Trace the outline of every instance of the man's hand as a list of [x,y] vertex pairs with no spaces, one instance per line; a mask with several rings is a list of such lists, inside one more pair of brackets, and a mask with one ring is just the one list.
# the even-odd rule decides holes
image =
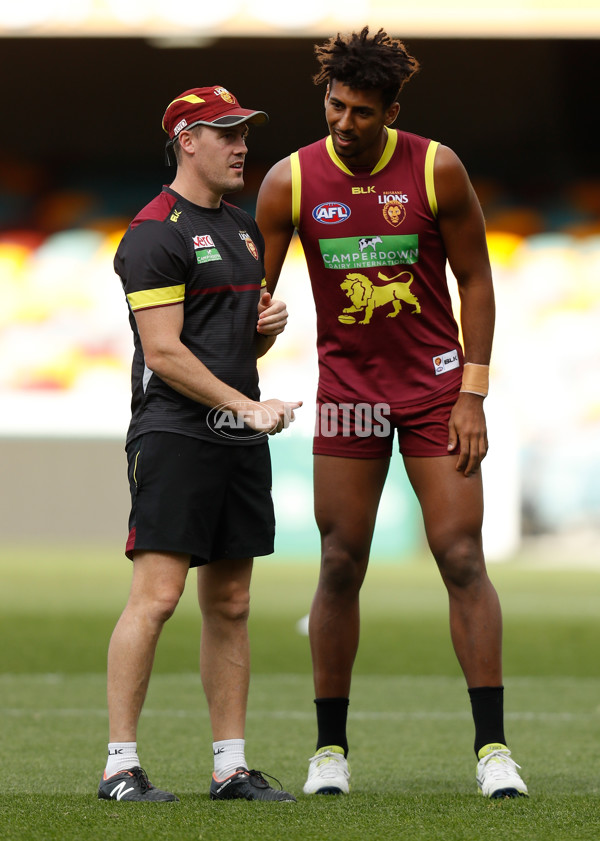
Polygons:
[[266,432],[270,435],[277,434],[290,425],[295,419],[295,414],[294,410],[302,406],[302,401],[296,401],[288,402],[275,399],[271,399],[255,404],[255,410],[251,413],[244,412],[244,420],[246,424],[256,431],[261,432]]
[[273,300],[269,292],[263,292],[258,305],[258,315],[257,330],[261,335],[270,336],[275,336],[284,331],[287,322],[288,316],[286,305],[283,301]]
[[466,477],[476,473],[483,459],[486,455],[488,450],[487,430],[483,405],[483,398],[477,395],[461,392],[452,410],[448,424],[449,428],[448,451],[453,452],[459,447],[459,455],[456,465],[457,471],[462,471]]

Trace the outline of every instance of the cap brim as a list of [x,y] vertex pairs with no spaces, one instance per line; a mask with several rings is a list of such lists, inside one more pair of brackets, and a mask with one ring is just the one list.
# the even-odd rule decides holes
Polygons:
[[229,114],[218,117],[212,121],[205,121],[199,120],[185,127],[188,129],[196,125],[202,125],[222,127],[233,127],[244,123],[257,124],[262,124],[268,122],[269,118],[265,112],[259,111],[249,111],[244,113],[240,111],[238,114]]
[[[230,114],[221,116],[212,121],[208,121],[198,120],[186,126],[184,130],[188,130],[198,125],[203,125],[211,127],[234,127],[241,124],[246,123],[258,125],[268,122],[269,118],[266,112],[258,111],[245,111],[242,109],[236,114]],[[165,152],[165,163],[168,165],[176,165],[176,159],[174,149],[174,144],[177,139],[178,135],[166,141]]]

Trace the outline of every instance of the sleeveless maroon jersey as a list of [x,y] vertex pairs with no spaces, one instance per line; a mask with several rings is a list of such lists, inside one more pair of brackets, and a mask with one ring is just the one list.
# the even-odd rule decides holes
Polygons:
[[319,361],[319,390],[329,398],[358,402],[383,402],[400,407],[423,402],[456,387],[462,376],[463,357],[445,274],[446,254],[436,220],[437,208],[433,179],[433,164],[437,143],[409,133],[389,129],[385,151],[374,169],[351,172],[337,156],[329,137],[292,153],[293,216],[306,256],[317,313],[317,342]]

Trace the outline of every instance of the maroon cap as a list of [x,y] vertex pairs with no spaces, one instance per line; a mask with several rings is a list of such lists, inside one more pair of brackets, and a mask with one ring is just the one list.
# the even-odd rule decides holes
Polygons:
[[175,140],[183,129],[188,129],[196,125],[205,125],[219,127],[235,126],[245,122],[250,123],[263,123],[268,121],[268,116],[265,112],[245,109],[240,106],[235,96],[222,86],[211,86],[202,88],[193,88],[182,93],[168,105],[163,117],[162,126],[169,136],[171,141]]

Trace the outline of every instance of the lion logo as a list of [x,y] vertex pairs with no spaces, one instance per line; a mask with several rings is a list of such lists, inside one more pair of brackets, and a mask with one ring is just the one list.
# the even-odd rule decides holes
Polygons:
[[215,89],[214,93],[222,98],[226,102],[230,104],[235,104],[236,102],[234,96],[225,88],[221,87]]
[[[392,311],[387,313],[386,318],[396,317],[402,308],[402,301],[414,307],[411,314],[420,314],[421,306],[415,295],[409,290],[414,278],[412,274],[406,270],[391,278],[387,278],[383,273],[378,273],[378,278],[387,282],[385,286],[377,286],[365,275],[358,273],[349,273],[340,286],[352,303],[351,307],[343,308],[343,314],[338,317],[342,323],[354,323],[354,318],[348,314],[355,313],[365,313],[359,324],[369,324],[376,308],[391,303]],[[405,275],[409,276],[408,280],[403,282],[397,279]]]
[[382,212],[386,222],[395,227],[399,226],[404,220],[406,216],[406,210],[404,206],[401,202],[394,200],[390,200],[383,205]]

